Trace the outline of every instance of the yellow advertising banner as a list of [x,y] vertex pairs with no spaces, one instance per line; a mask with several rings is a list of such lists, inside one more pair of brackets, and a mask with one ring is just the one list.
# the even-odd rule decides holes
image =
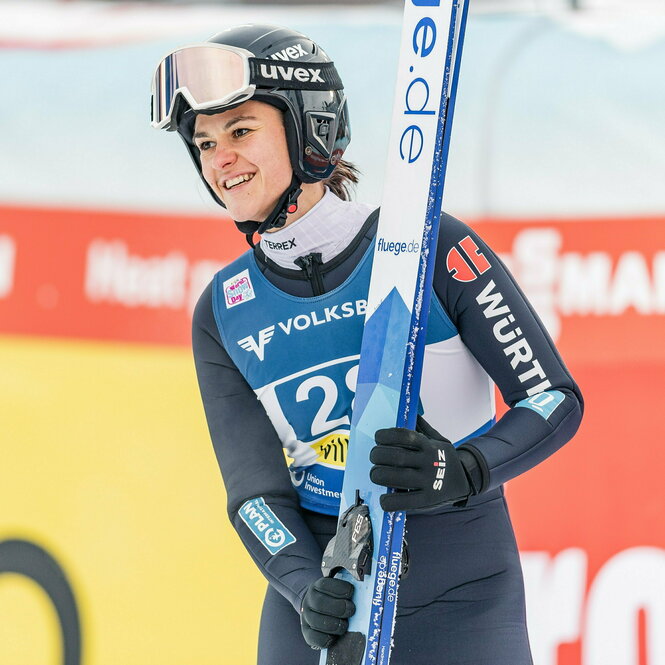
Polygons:
[[0,337],[0,418],[3,446],[0,467],[0,664],[29,665],[63,662],[69,665],[223,664],[246,665],[254,663],[260,605],[265,584],[227,520],[223,486],[206,427],[189,349],[181,348],[11,337]]

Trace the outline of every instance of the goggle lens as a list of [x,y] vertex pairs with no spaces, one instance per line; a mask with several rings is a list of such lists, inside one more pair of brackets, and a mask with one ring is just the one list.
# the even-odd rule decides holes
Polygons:
[[170,123],[176,99],[181,93],[193,109],[201,110],[218,104],[222,105],[245,93],[249,96],[249,70],[246,56],[223,46],[189,46],[175,51],[164,58],[157,68],[153,80],[152,125],[160,129]]

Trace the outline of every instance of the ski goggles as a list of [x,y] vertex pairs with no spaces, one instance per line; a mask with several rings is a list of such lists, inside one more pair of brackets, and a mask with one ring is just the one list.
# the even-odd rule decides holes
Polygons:
[[246,49],[211,43],[180,48],[168,54],[157,67],[152,82],[152,126],[158,129],[175,129],[173,116],[179,99],[183,97],[193,110],[202,111],[244,102],[253,96],[257,88],[324,91],[341,90],[343,86],[333,62],[316,63],[256,58]]

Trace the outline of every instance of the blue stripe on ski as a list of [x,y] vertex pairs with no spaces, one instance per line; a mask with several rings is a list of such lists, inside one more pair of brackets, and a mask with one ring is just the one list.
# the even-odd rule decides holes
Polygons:
[[[414,429],[418,410],[411,408],[411,396],[419,395],[426,336],[426,328],[431,299],[432,285],[446,171],[459,72],[458,64],[460,60],[469,4],[463,0],[452,4],[447,51],[436,136],[436,145],[441,145],[441,150],[434,152],[431,172],[429,198],[423,234],[417,284],[410,325],[410,330],[400,402],[397,417],[397,426]],[[397,600],[397,583],[395,583],[395,592],[390,598],[387,594],[384,602],[377,665],[388,665],[391,651]],[[398,512],[392,516],[384,513],[383,526],[392,529],[390,560],[401,560],[403,535],[406,518],[405,512]],[[457,24],[459,4],[463,5],[459,28]],[[368,654],[365,663],[372,664]],[[455,50],[455,39],[459,39]],[[400,534],[396,532],[399,523]]]
[[[378,423],[385,422],[385,413],[397,413],[401,395],[402,378],[394,369],[403,358],[403,340],[407,338],[410,317],[409,311],[397,290],[393,289],[370,318],[366,321],[360,357],[371,360],[359,372],[354,403],[351,439],[357,447],[364,447],[363,438],[368,444],[367,451],[374,445],[374,436]],[[378,540],[375,544],[377,555],[377,575],[372,593],[367,636],[367,644],[364,663],[375,664],[382,631],[386,592],[393,587],[392,598],[396,598],[397,577],[390,575],[391,566],[395,566],[395,558],[391,549],[396,524],[392,513],[383,513],[381,529],[377,530]],[[403,518],[398,527],[400,542],[403,534]],[[365,495],[365,501],[371,500],[372,490]],[[347,465],[347,473],[353,473],[351,465]],[[385,488],[379,488],[382,494]]]
[[353,408],[363,411],[369,394],[365,391],[359,390],[360,386],[381,384],[400,392],[402,385],[401,375],[388,370],[396,357],[401,357],[403,353],[401,340],[404,339],[408,324],[406,320],[409,314],[409,309],[401,298],[397,289],[393,289],[365,324],[361,349],[361,357],[367,358],[369,362],[360,363],[357,382],[356,395]]

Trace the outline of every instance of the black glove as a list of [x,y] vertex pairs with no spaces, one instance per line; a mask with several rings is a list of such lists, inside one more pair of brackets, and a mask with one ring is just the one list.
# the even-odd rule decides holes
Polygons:
[[354,586],[350,583],[340,579],[323,577],[310,584],[306,592],[302,604],[300,616],[302,633],[308,645],[314,649],[328,649],[342,635],[348,630],[348,620],[355,612],[355,604],[350,600],[354,591]]
[[416,431],[403,428],[393,428],[378,430],[375,435],[377,445],[370,451],[370,460],[374,465],[370,472],[370,478],[376,484],[397,489],[395,493],[383,494],[380,498],[381,507],[386,511],[422,511],[446,504],[464,505],[472,490],[466,471],[454,446],[419,416]]

